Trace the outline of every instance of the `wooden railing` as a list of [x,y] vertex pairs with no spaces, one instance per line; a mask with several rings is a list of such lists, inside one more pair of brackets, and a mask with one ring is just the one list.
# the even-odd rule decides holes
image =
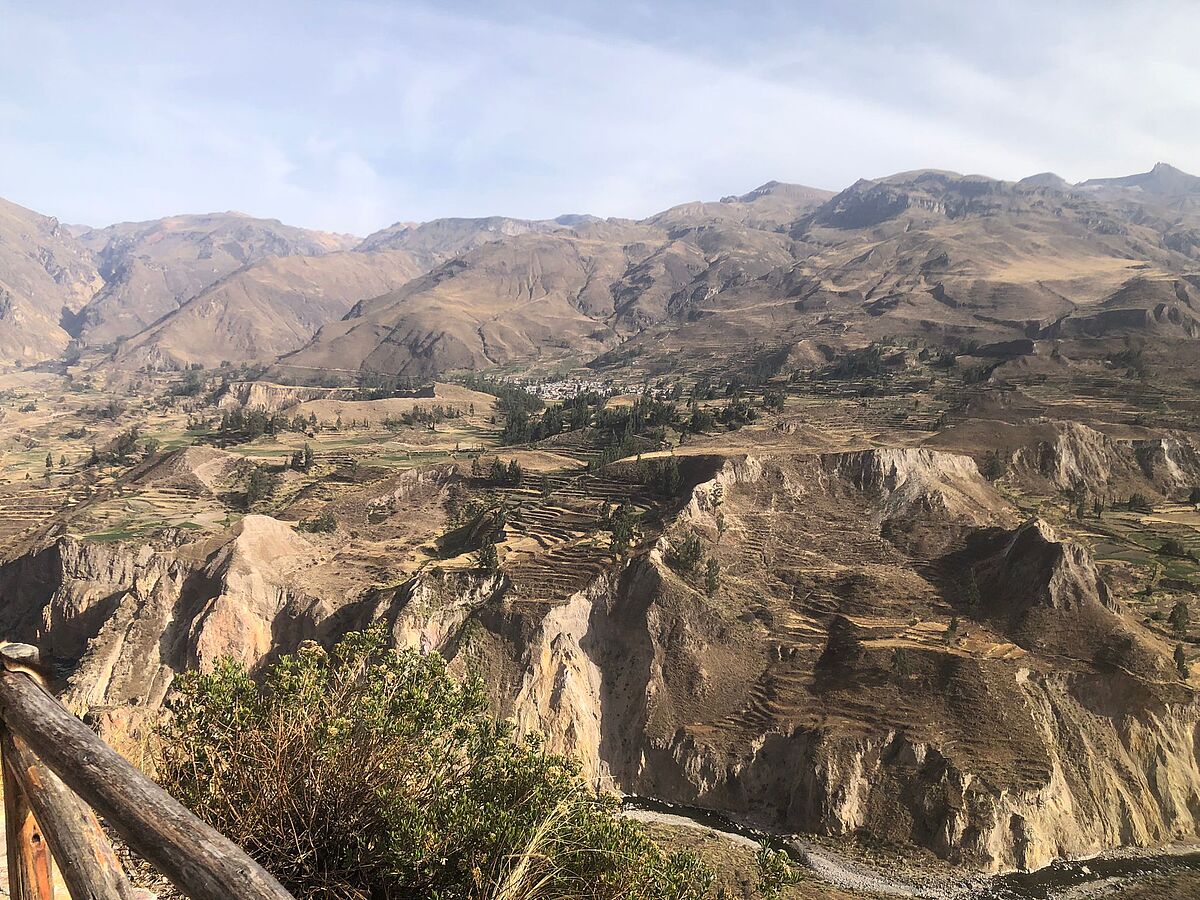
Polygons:
[[53,900],[52,860],[57,863],[72,900],[134,900],[137,896],[98,821],[97,812],[134,852],[144,858],[191,900],[294,900],[291,895],[244,851],[193,814],[113,750],[47,691],[37,676],[37,650],[27,645],[5,644],[0,651],[0,751],[3,757],[3,780],[10,900]]

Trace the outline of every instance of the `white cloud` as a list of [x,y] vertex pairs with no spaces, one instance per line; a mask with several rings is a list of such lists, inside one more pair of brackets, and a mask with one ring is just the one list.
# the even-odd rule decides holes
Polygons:
[[315,227],[364,232],[395,220],[498,213],[544,217],[567,211],[638,216],[687,200],[743,191],[771,177],[837,188],[857,179],[928,165],[1014,178],[1049,168],[1073,179],[1143,170],[1159,159],[1200,171],[1200,67],[1189,45],[1200,24],[1200,9],[1188,3],[963,4],[938,1],[764,5],[750,15],[742,4],[558,4],[419,6],[384,3],[220,3],[199,7],[67,3],[37,7],[0,0],[0,194],[66,220],[94,222],[231,208]]

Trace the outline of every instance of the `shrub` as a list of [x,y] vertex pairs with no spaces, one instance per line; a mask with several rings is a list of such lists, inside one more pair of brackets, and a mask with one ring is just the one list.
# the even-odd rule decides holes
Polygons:
[[311,533],[331,533],[337,530],[337,520],[333,513],[329,510],[324,510],[311,518],[304,520],[300,526],[300,530]]
[[1190,623],[1190,610],[1187,602],[1181,600],[1174,605],[1167,619],[1168,623],[1172,628],[1176,635],[1183,637],[1187,634]]
[[716,594],[720,583],[720,567],[718,562],[714,558],[709,557],[706,563],[705,570],[705,583],[706,591],[710,596]]
[[677,571],[683,573],[689,573],[695,570],[703,555],[703,548],[698,535],[690,534],[671,547],[667,555],[667,563]]
[[1130,497],[1127,504],[1129,510],[1147,513],[1154,512],[1154,506],[1152,500],[1145,495],[1139,492],[1135,492]]
[[756,855],[758,874],[758,894],[765,900],[776,900],[783,896],[784,889],[799,882],[799,873],[785,852],[772,849],[766,842],[761,842]]
[[245,499],[245,503],[247,510],[262,501],[269,499],[275,491],[278,485],[278,477],[266,467],[261,465],[255,467],[248,478]]
[[390,650],[385,628],[349,635],[328,653],[312,644],[270,666],[258,685],[240,664],[223,660],[211,674],[188,673],[178,678],[170,716],[160,728],[160,778],[165,787],[207,821],[242,845],[299,898],[433,897],[442,900],[535,896],[597,900],[696,900],[706,895],[713,879],[691,854],[667,854],[651,841],[641,826],[620,816],[616,799],[593,795],[570,760],[547,753],[536,739],[515,740],[511,724],[494,722],[480,680],[453,680],[440,656]]
[[1160,546],[1159,553],[1166,556],[1182,558],[1188,558],[1190,554],[1188,550],[1179,539],[1172,537],[1167,537]]

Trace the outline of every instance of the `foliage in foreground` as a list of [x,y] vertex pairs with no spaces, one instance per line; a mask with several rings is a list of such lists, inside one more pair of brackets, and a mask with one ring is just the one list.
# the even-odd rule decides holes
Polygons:
[[259,684],[238,664],[226,660],[210,674],[189,673],[179,679],[171,716],[161,728],[160,778],[167,789],[252,854],[300,898],[586,898],[590,900],[689,900],[706,896],[713,877],[691,854],[667,854],[648,838],[642,826],[620,816],[615,800],[592,794],[571,761],[546,753],[536,740],[515,741],[510,725],[493,721],[480,682],[453,680],[440,657],[391,650],[382,627],[347,637],[329,653],[312,646],[273,664]]

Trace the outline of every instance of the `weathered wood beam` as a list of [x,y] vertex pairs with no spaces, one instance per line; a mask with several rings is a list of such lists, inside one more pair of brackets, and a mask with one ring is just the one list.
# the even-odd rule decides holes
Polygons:
[[[9,893],[11,900],[53,900],[54,894],[50,852],[15,771],[10,768],[10,761],[6,754],[3,766],[3,783]],[[6,731],[0,737],[8,737]]]
[[247,855],[245,851],[198,818],[109,747],[34,680],[22,672],[0,671],[0,718],[46,766],[108,822],[132,849],[149,862],[192,900],[295,900],[277,881]]
[[48,844],[73,900],[136,900],[136,895],[94,813],[52,772],[33,755],[22,740],[5,731],[0,734],[0,749],[8,765],[14,769],[36,818],[42,826]]

